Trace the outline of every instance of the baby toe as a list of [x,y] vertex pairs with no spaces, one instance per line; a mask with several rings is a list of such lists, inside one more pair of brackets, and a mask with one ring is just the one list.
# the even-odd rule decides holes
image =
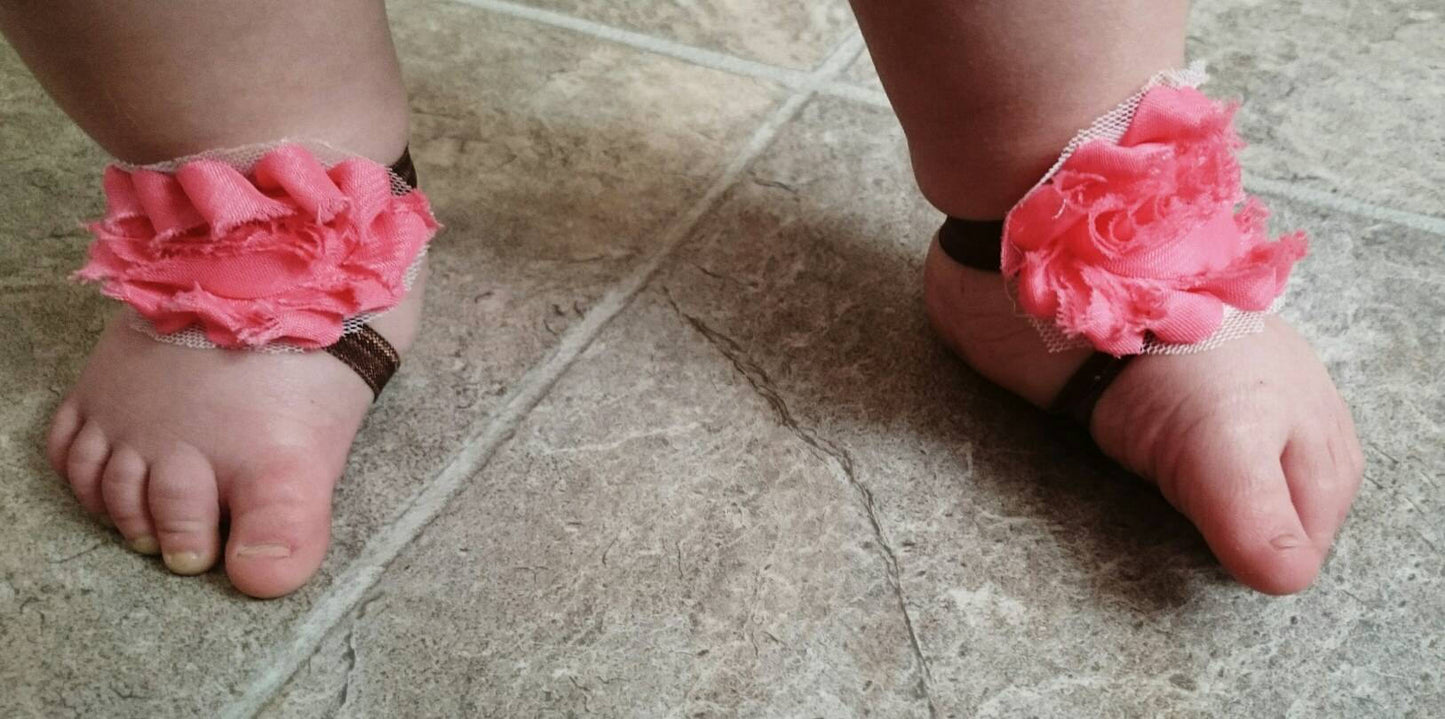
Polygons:
[[53,417],[47,433],[46,442],[47,459],[56,473],[62,477],[67,477],[67,460],[71,446],[83,423],[83,418],[75,401],[67,399],[57,409]]
[[148,489],[148,505],[164,562],[173,573],[187,575],[201,574],[215,564],[219,555],[219,523],[220,513],[215,474],[208,460],[194,450],[179,450],[158,461],[151,473]]
[[103,429],[96,422],[86,422],[77,433],[68,450],[65,465],[65,475],[78,501],[86,511],[98,517],[105,517],[105,508],[99,485],[102,471],[110,454],[111,446]]
[[147,465],[139,453],[127,446],[120,446],[113,450],[101,478],[100,489],[107,513],[132,550],[142,554],[155,554],[160,551],[150,520],[146,496]]

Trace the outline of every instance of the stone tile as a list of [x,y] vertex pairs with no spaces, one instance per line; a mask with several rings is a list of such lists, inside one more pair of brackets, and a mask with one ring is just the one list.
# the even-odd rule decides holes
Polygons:
[[[937,216],[914,195],[896,122],[888,112],[826,99],[810,105],[626,315],[615,322],[445,515],[396,561],[369,600],[337,627],[269,709],[271,716],[493,714],[928,716],[926,693],[941,716],[1228,715],[1426,716],[1445,701],[1445,580],[1442,479],[1445,457],[1440,238],[1273,199],[1279,226],[1306,226],[1317,238],[1286,313],[1315,343],[1354,408],[1370,462],[1365,489],[1317,587],[1298,598],[1264,599],[1229,582],[1190,527],[1151,491],[957,363],[930,336],[919,309],[918,261]],[[100,210],[93,179],[102,157],[50,105],[0,44],[0,159],[20,174],[0,195],[0,389],[0,540],[0,715],[213,715],[383,522],[438,468],[470,421],[483,416],[609,284],[651,249],[656,230],[699,192],[779,96],[772,88],[464,7],[392,2],[417,117],[415,153],[448,231],[436,244],[428,333],[364,432],[337,500],[336,545],[317,583],[284,602],[258,603],[235,597],[219,574],[182,580],[126,553],[76,511],[37,450],[45,418],[74,376],[108,306],[62,280],[83,254],[77,220]],[[1437,215],[1440,79],[1439,13],[1414,4],[1230,3],[1195,6],[1194,54],[1213,61],[1218,93],[1242,95],[1252,172]],[[621,8],[549,1],[538,5],[791,67],[811,67],[846,30],[842,1],[804,9],[685,4]],[[875,87],[866,59],[844,79]]]
[[765,393],[767,378],[751,373],[737,347],[677,312],[665,286],[646,293],[603,334],[517,432],[514,441],[393,564],[364,605],[335,631],[264,715],[273,717],[314,716],[328,710],[356,716],[553,716],[857,716],[862,705],[888,717],[927,717],[919,672],[882,547],[877,544],[864,501],[831,445],[788,420],[787,409]]
[[333,550],[318,580],[290,599],[260,604],[237,596],[218,572],[197,580],[171,577],[157,563],[132,556],[85,518],[50,474],[39,449],[45,420],[75,375],[109,307],[89,290],[70,286],[63,280],[84,254],[78,220],[101,210],[95,179],[104,158],[48,103],[8,47],[0,46],[0,157],[24,179],[0,188],[0,332],[11,339],[0,352],[0,449],[0,535],[7,547],[0,568],[0,715],[156,716],[213,713],[331,581],[369,538],[444,462],[470,423],[486,417],[507,390],[606,289],[651,250],[659,228],[694,201],[781,96],[769,86],[461,6],[393,2],[395,29],[415,107],[414,154],[447,232],[434,244],[426,334],[364,429],[336,500]]
[[610,0],[603,2],[588,0],[527,0],[524,4],[691,45],[793,69],[810,69],[822,62],[832,48],[844,38],[855,26],[846,0],[823,0],[805,3],[779,3],[762,0]]
[[1445,698],[1437,678],[1445,663],[1438,637],[1445,631],[1445,539],[1434,520],[1445,506],[1440,467],[1445,466],[1445,390],[1436,379],[1441,349],[1439,280],[1445,273],[1439,238],[1271,198],[1279,227],[1307,227],[1315,236],[1315,255],[1301,267],[1287,315],[1312,338],[1352,405],[1371,458],[1368,482],[1317,586],[1301,596],[1272,600],[1229,581],[1191,527],[1148,487],[1107,462],[1078,434],[1067,432],[969,373],[931,338],[920,308],[919,263],[937,216],[914,197],[901,137],[889,113],[826,99],[810,104],[655,283],[713,336],[734,362],[791,421],[834,450],[874,500],[879,524],[897,558],[903,595],[930,669],[932,694],[941,716],[1216,715],[1426,715]]
[[1246,165],[1258,175],[1439,217],[1445,212],[1445,187],[1440,170],[1445,160],[1445,126],[1438,119],[1445,101],[1445,6],[1402,0],[1380,2],[1317,0],[1194,2],[1189,55],[1209,61],[1214,79],[1209,86],[1216,95],[1242,98],[1243,106],[1238,121],[1242,134],[1254,144],[1245,153]]
[[848,68],[841,79],[850,83],[871,89],[882,91],[883,87],[875,66],[869,54],[865,50]]

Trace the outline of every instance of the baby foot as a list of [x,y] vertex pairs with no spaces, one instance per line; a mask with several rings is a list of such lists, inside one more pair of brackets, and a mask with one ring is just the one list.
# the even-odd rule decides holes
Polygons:
[[[48,438],[48,456],[54,468],[66,479],[83,507],[102,521],[114,524],[135,552],[159,555],[174,574],[198,574],[212,567],[224,553],[226,571],[236,589],[255,597],[277,597],[297,589],[319,568],[329,541],[331,492],[342,471],[353,438],[373,398],[370,388],[352,369],[325,352],[286,354],[194,349],[158,342],[130,328],[126,315],[118,313],[107,326],[76,385],[54,415]],[[403,355],[413,342],[421,312],[424,277],[419,277],[400,305],[369,323]],[[221,538],[223,517],[229,519],[228,536]]]
[[[1270,315],[1264,331],[1199,354],[1137,357],[1104,393],[1093,413],[1090,431],[1101,450],[1127,468],[1156,483],[1168,501],[1193,521],[1225,568],[1245,584],[1272,595],[1298,592],[1312,583],[1349,508],[1360,481],[1364,460],[1348,410],[1309,345],[1279,318]],[[1092,350],[1048,353],[1031,324],[1016,311],[1000,276],[957,264],[941,251],[935,239],[925,264],[925,299],[931,322],[946,343],[980,374],[1038,406],[1047,406]]]

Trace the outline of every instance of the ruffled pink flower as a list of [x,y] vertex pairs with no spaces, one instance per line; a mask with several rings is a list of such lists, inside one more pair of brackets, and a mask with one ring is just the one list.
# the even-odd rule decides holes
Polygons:
[[108,167],[104,179],[108,213],[89,227],[95,236],[88,263],[76,274],[78,279],[102,283],[102,293],[130,304],[163,335],[197,325],[214,344],[229,348],[252,348],[280,341],[311,349],[328,346],[340,338],[344,319],[395,307],[405,292],[405,273],[439,226],[420,191],[394,196],[388,169],[374,162],[354,157],[327,169],[307,150],[297,145],[282,145],[264,154],[248,176],[220,161],[200,159],[185,163],[173,173]]
[[1116,144],[1103,139],[1085,143],[1070,155],[1050,181],[1033,189],[1007,214],[1001,263],[1005,273],[1016,280],[1020,305],[1028,314],[1053,322],[1068,335],[1085,337],[1098,349],[1117,355],[1139,353],[1148,334],[1171,344],[1194,344],[1209,338],[1220,326],[1226,304],[1245,311],[1266,311],[1282,292],[1293,264],[1306,254],[1307,242],[1301,231],[1269,241],[1264,205],[1244,193],[1235,151],[1244,145],[1231,126],[1235,107],[1212,101],[1196,89],[1161,87],[1146,92],[1124,137]]

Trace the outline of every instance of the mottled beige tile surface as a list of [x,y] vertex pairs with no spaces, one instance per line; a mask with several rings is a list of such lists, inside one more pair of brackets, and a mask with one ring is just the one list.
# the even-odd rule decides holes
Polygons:
[[853,84],[876,90],[881,92],[883,88],[881,81],[878,77],[876,68],[869,54],[865,52],[851,65],[845,73],[843,79]]
[[1190,34],[1190,56],[1207,60],[1214,78],[1208,87],[1213,95],[1237,97],[1244,102],[1238,121],[1242,134],[1254,144],[1244,154],[1248,168],[1257,175],[1428,215],[1445,216],[1445,123],[1440,122],[1445,96],[1445,4],[1407,0],[1379,2],[1321,0],[1194,2]]
[[85,242],[77,222],[101,209],[97,183],[103,156],[45,100],[8,48],[0,48],[3,158],[21,180],[0,189],[0,332],[11,339],[0,352],[0,453],[0,538],[9,549],[0,560],[0,712],[7,716],[148,716],[210,714],[263,658],[373,533],[440,467],[471,423],[490,414],[504,393],[609,286],[653,248],[658,229],[695,199],[779,97],[767,86],[453,4],[394,3],[396,33],[416,111],[413,151],[446,232],[434,243],[425,334],[361,435],[337,497],[333,549],[318,580],[292,598],[263,604],[238,597],[218,572],[196,580],[171,577],[155,562],[124,552],[116,538],[85,519],[45,465],[40,447],[45,420],[75,376],[109,306],[88,289],[69,286],[63,278],[80,263]]
[[[1159,716],[1433,716],[1445,702],[1445,531],[1445,414],[1442,238],[1269,197],[1278,227],[1308,228],[1316,249],[1299,270],[1286,315],[1312,339],[1354,409],[1369,462],[1362,494],[1316,587],[1295,598],[1267,599],[1229,581],[1185,519],[1070,433],[970,373],[931,337],[920,309],[919,259],[939,216],[915,196],[897,123],[887,111],[833,98],[810,102],[623,315],[617,318],[445,512],[406,550],[266,709],[266,716]],[[219,574],[184,580],[129,554],[76,510],[38,451],[44,421],[76,373],[109,305],[63,279],[84,253],[78,219],[97,214],[100,155],[50,104],[0,45],[0,157],[14,178],[0,198],[0,458],[0,716],[211,716],[276,649],[349,561],[443,463],[471,423],[484,418],[609,285],[656,249],[658,230],[693,202],[782,96],[775,88],[459,4],[391,2],[415,114],[413,153],[448,232],[435,244],[426,334],[364,430],[337,498],[335,546],[318,581],[294,597],[269,604],[240,599]],[[1216,94],[1242,96],[1247,168],[1258,176],[1428,214],[1441,214],[1441,10],[1425,4],[1198,2],[1191,48],[1214,64]],[[811,68],[851,27],[843,0],[804,7],[733,2],[606,4],[537,0],[535,6],[788,67]],[[878,89],[866,57],[837,80]]]
[[364,604],[336,630],[263,715],[298,718],[333,711],[355,716],[861,716],[860,706],[889,717],[927,717],[920,665],[911,647],[885,550],[876,540],[865,500],[828,443],[787,421],[784,408],[753,385],[767,380],[738,371],[737,349],[675,309],[665,286],[642,294],[626,316],[617,320],[519,429],[512,443],[392,566]]
[[531,0],[523,4],[741,57],[794,69],[810,69],[821,62],[829,52],[854,26],[846,0],[821,0],[806,3],[772,2],[763,0]]
[[833,446],[876,502],[878,521],[898,557],[902,591],[930,671],[931,696],[943,716],[1213,715],[1427,715],[1445,700],[1438,678],[1445,669],[1445,555],[1436,517],[1445,506],[1440,467],[1445,466],[1445,391],[1433,366],[1441,352],[1439,279],[1445,272],[1439,238],[1272,199],[1278,226],[1302,226],[1314,233],[1316,250],[1300,271],[1287,315],[1313,338],[1356,413],[1371,459],[1367,485],[1318,585],[1300,596],[1273,600],[1229,581],[1196,534],[1153,490],[1104,461],[1087,443],[970,374],[931,338],[919,306],[919,262],[937,216],[912,197],[901,140],[888,113],[824,100],[809,105],[656,284],[671,288],[679,308],[707,327],[740,369],[797,424]]

